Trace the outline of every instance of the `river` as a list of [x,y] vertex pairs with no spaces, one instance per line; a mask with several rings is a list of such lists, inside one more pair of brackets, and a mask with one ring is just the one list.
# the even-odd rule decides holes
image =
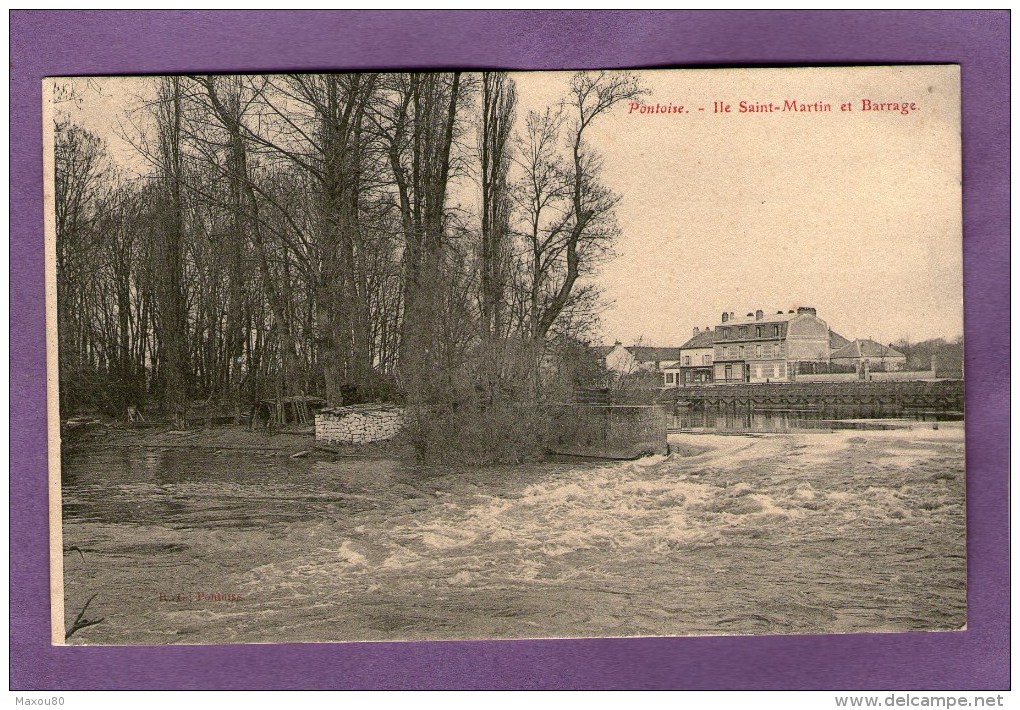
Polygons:
[[677,454],[616,463],[554,463],[471,469],[431,469],[379,458],[325,462],[240,452],[95,448],[66,454],[63,463],[65,617],[69,623],[93,593],[87,616],[104,620],[71,636],[73,644],[155,644],[855,632],[961,628],[966,618],[963,423],[943,423],[937,430],[922,424],[910,430],[784,434],[763,436],[683,435],[672,437]]

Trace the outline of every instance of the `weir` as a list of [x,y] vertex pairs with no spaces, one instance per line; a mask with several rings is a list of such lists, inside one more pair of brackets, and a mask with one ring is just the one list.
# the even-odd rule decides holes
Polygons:
[[825,422],[841,428],[847,420],[876,419],[961,420],[964,414],[964,389],[962,380],[932,381],[816,383],[783,383],[695,386],[663,390],[659,399],[671,406],[673,418],[672,429],[699,428],[744,429],[759,431],[781,431],[791,428],[816,428]]

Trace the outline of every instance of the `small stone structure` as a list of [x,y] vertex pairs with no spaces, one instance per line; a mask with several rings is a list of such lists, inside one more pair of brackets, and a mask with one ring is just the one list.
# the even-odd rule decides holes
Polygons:
[[321,409],[315,416],[315,442],[330,444],[361,444],[393,438],[403,427],[403,409],[394,405],[384,404],[362,404],[358,405]]

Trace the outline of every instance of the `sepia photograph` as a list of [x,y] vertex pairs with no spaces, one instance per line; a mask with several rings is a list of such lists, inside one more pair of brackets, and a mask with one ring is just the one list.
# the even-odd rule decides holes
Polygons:
[[821,634],[964,630],[967,622],[960,68],[955,65],[481,72],[477,71],[54,77],[43,82],[50,446],[51,641],[59,645],[146,645]]

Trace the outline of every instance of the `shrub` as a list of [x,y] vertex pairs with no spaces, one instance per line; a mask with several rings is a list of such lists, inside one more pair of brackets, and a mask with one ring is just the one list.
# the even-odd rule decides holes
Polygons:
[[473,403],[456,405],[412,407],[408,413],[406,432],[421,463],[464,465],[512,464],[538,459],[543,453],[542,444],[547,423],[545,417],[538,407],[514,404],[495,404],[484,406]]

